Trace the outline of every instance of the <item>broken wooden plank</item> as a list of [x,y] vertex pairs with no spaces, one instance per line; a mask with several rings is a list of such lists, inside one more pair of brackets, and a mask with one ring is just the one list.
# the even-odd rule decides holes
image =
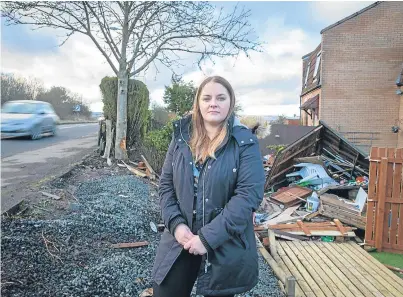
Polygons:
[[147,177],[147,174],[127,164],[122,160],[122,162],[130,172],[131,172],[137,176],[142,177]]
[[305,202],[307,200],[303,198],[305,198],[309,196],[312,192],[312,190],[307,188],[296,186],[294,186],[289,188],[283,189],[271,195],[270,200],[278,202],[286,206],[291,206],[297,203],[301,200]]
[[298,219],[297,224],[305,234],[305,235],[310,236],[311,234],[310,230],[305,226],[304,225],[302,221],[300,219],[299,221]]
[[121,243],[113,244],[110,246],[113,248],[132,248],[141,247],[149,245],[149,243],[148,241],[144,241],[142,242],[125,243]]
[[265,226],[272,225],[288,220],[292,220],[297,219],[299,218],[291,217],[292,213],[300,207],[300,204],[297,205],[292,207],[290,207],[288,208],[279,215],[276,217],[272,219],[267,221],[263,224]]
[[61,198],[61,197],[56,195],[45,192],[41,192],[42,194],[43,195],[47,197],[51,198],[55,200],[60,200]]
[[347,232],[345,228],[338,219],[334,219],[334,221],[339,230],[343,235],[346,234],[347,234]]
[[150,180],[155,180],[156,178],[156,174],[152,167],[151,166],[143,155],[141,155],[141,157],[145,165],[149,172],[149,176]]
[[320,212],[318,211],[311,213],[304,217],[304,220],[309,221],[320,214]]

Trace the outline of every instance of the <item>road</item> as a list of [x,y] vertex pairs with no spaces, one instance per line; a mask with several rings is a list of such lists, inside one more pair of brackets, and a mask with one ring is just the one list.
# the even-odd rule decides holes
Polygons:
[[45,136],[38,140],[32,140],[28,138],[21,138],[3,139],[1,142],[1,159],[20,153],[26,152],[43,148],[65,141],[79,138],[93,134],[96,134],[98,130],[98,123],[88,123],[86,124],[82,124],[62,125],[58,126],[57,135],[55,136]]
[[23,200],[27,200],[32,193],[38,193],[40,185],[53,178],[61,175],[66,172],[86,155],[93,152],[96,148],[97,144],[97,139],[98,123],[87,123],[89,124],[61,125],[56,136],[52,137],[45,137],[35,141],[27,139],[4,139],[1,143],[2,154],[1,159],[1,212],[6,211]]

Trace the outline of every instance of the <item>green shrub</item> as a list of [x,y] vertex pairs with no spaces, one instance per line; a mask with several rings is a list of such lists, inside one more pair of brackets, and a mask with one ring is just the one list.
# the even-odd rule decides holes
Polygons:
[[162,128],[157,130],[149,131],[144,139],[144,144],[141,151],[155,171],[160,173],[162,169],[164,161],[170,142],[172,138],[173,130],[173,125],[171,120]]
[[[126,147],[129,149],[138,147],[142,140],[146,132],[150,115],[150,111],[148,110],[149,102],[149,92],[145,84],[138,80],[130,79],[128,86],[127,111],[127,132]],[[102,100],[104,104],[103,110],[105,118],[112,120],[112,129],[116,128],[117,109],[118,77],[104,77],[101,82],[100,87],[102,95]]]

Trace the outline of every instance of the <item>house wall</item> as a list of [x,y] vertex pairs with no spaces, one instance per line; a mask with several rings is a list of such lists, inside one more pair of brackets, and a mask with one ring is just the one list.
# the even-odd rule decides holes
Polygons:
[[403,118],[401,98],[395,94],[396,90],[395,82],[403,61],[403,2],[382,2],[376,6],[322,33],[322,56],[321,75],[322,91],[320,113],[320,118],[333,128],[341,132],[361,132],[361,134],[344,134],[345,137],[363,149],[368,151],[371,144],[370,140],[361,139],[371,137],[370,132],[379,133],[372,136],[379,139],[372,142],[372,146],[383,146],[394,147],[403,143],[403,131],[397,134],[391,133],[391,127],[396,124],[397,119]]
[[301,110],[301,125],[306,126],[316,126],[319,124],[319,120],[321,116],[321,89],[319,88],[308,93],[301,97],[301,105],[303,105],[306,101],[315,96],[319,94],[319,119],[316,119],[314,124],[314,120],[303,110]]

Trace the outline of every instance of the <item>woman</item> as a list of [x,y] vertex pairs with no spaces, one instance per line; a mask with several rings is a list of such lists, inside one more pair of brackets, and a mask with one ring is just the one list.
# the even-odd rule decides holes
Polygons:
[[204,80],[199,88],[194,102],[192,114],[174,123],[174,135],[168,150],[161,175],[159,191],[162,216],[166,228],[162,236],[153,268],[154,290],[154,297],[188,297],[197,278],[197,293],[206,296],[229,296],[250,290],[258,282],[258,258],[252,219],[252,214],[259,206],[263,197],[264,185],[264,172],[257,139],[253,134],[234,117],[235,96],[231,85],[223,77],[213,76]]

